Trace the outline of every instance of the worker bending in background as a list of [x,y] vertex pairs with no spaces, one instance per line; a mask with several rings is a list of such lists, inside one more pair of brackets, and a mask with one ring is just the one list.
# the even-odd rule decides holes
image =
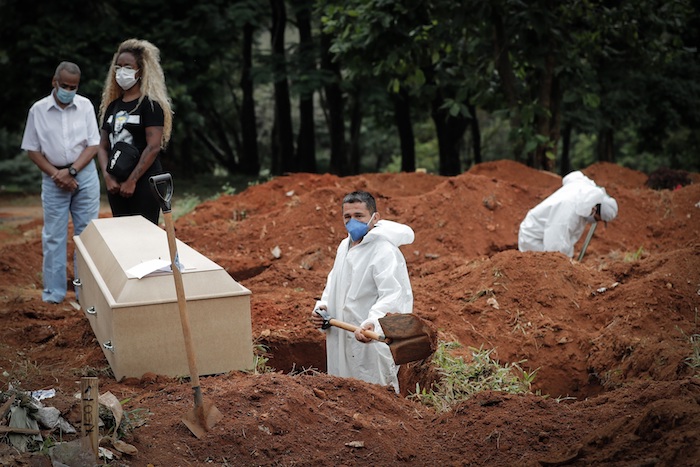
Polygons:
[[616,200],[607,194],[604,188],[596,185],[594,181],[587,177],[581,171],[574,171],[565,176],[562,181],[562,187],[529,211],[520,225],[518,237],[518,247],[520,251],[558,251],[570,257],[574,255],[574,246],[581,236],[587,223],[601,220],[607,223],[617,217],[618,207]]

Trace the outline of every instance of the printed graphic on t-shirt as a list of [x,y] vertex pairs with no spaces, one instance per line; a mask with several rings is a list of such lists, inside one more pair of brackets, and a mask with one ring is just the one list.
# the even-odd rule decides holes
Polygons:
[[[134,140],[133,136],[126,127],[127,123],[131,125],[140,125],[140,115],[131,115],[128,111],[121,110],[116,113],[113,126],[113,131],[110,137],[112,145],[119,141],[122,141],[134,145]],[[113,119],[110,115],[109,120]]]

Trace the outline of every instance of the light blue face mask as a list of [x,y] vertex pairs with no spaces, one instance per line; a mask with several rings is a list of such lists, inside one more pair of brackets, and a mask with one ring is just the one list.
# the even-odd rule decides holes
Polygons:
[[64,104],[70,104],[73,100],[78,90],[68,91],[64,89],[59,86],[56,90],[56,96],[59,101]]
[[353,218],[348,221],[345,225],[347,230],[350,235],[353,242],[356,242],[363,238],[367,233],[369,229],[369,225],[374,217],[373,213],[368,223],[364,223]]

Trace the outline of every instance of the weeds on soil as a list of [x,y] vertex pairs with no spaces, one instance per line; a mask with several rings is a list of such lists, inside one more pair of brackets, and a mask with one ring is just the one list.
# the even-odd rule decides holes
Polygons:
[[686,357],[686,362],[694,372],[694,378],[700,378],[700,334],[694,334],[690,336],[691,351],[691,355],[687,358]]
[[681,328],[677,327],[677,328],[684,338],[688,339],[691,348],[690,351],[690,355],[685,360],[686,364],[693,370],[693,377],[700,378],[700,333],[698,333],[698,323],[699,317],[697,308],[695,308],[695,324],[692,335],[688,336]]
[[645,251],[643,247],[639,247],[639,249],[632,253],[625,253],[624,260],[624,262],[634,262],[638,261],[642,258],[645,253]]
[[102,378],[115,379],[114,373],[109,365],[99,368],[94,367],[87,365],[80,369],[74,370],[74,375],[82,377],[97,377]]
[[[145,408],[137,408],[123,411],[119,426],[115,426],[116,422],[114,415],[110,409],[100,403],[99,408],[99,417],[104,425],[103,429],[109,434],[116,434],[116,438],[121,439],[128,438],[135,429],[147,423],[148,419],[152,412]],[[119,402],[123,406],[128,400]]]
[[535,378],[537,370],[529,373],[520,367],[521,362],[502,365],[491,357],[493,349],[489,350],[470,348],[472,353],[472,362],[468,363],[461,357],[455,357],[450,354],[450,350],[460,347],[458,343],[440,341],[432,361],[440,375],[438,382],[428,389],[416,386],[416,392],[408,397],[418,401],[427,406],[435,408],[439,412],[449,411],[452,407],[480,392],[488,390],[500,391],[512,394],[525,394],[531,392],[531,386]]
[[42,370],[38,363],[26,358],[22,358],[24,359],[11,361],[11,367],[8,371],[3,369],[0,380],[5,385],[10,384],[17,389],[22,389],[22,383],[33,379],[42,374]]
[[269,358],[269,349],[266,345],[259,343],[254,343],[254,365],[253,374],[261,374],[270,373],[275,371],[275,369],[267,365]]

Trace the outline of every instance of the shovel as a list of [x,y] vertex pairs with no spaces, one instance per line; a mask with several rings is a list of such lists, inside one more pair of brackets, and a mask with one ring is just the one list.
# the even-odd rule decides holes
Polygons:
[[[395,314],[389,314],[378,320],[384,332],[384,335],[368,330],[361,330],[366,337],[385,343],[389,346],[393,358],[396,364],[399,365],[427,358],[434,353],[437,347],[437,335],[430,325],[424,320],[413,314]],[[358,326],[333,319],[324,309],[315,309],[316,313],[323,318],[322,329],[327,329],[331,326],[337,327],[352,332],[358,329]]]
[[597,222],[593,222],[590,227],[587,236],[585,240],[578,258],[578,260],[580,263],[582,259],[595,231],[597,226]]
[[224,417],[221,413],[213,404],[203,400],[200,385],[190,327],[178,254],[171,210],[171,200],[173,191],[172,174],[166,173],[158,175],[149,178],[152,190],[159,201],[161,206],[165,222],[171,262],[177,297],[190,374],[191,382],[194,393],[194,409],[183,416],[182,421],[196,437],[200,438],[219,421]]

